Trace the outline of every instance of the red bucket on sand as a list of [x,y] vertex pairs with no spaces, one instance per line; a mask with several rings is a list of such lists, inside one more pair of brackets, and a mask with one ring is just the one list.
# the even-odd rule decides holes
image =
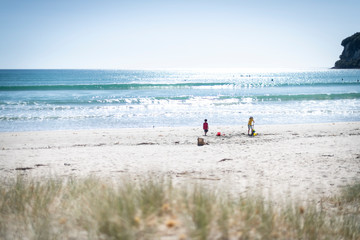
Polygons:
[[221,132],[217,132],[216,136],[221,136]]

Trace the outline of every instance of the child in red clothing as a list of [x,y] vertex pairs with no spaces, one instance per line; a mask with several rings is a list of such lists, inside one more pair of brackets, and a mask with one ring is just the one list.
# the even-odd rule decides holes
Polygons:
[[208,130],[208,126],[207,119],[205,119],[203,125],[203,129],[206,137]]

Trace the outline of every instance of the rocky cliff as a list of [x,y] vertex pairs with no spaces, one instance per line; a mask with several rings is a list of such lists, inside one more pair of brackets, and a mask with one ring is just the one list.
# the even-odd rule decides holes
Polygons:
[[341,44],[344,48],[343,52],[340,56],[340,60],[337,61],[334,68],[339,68],[337,69],[346,68],[360,68],[360,32],[358,32],[353,35],[343,40]]

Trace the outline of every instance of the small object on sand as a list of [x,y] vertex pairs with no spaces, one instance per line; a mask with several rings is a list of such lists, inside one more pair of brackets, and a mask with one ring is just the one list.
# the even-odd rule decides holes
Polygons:
[[141,143],[136,144],[138,145],[155,145],[155,143],[149,142],[143,142]]
[[35,167],[47,166],[49,165],[41,164],[35,164]]
[[221,132],[217,132],[216,136],[221,136]]
[[257,136],[258,135],[254,129],[252,129],[251,134],[248,135],[250,136]]
[[227,158],[223,158],[225,159],[221,159],[219,162],[229,161],[233,159]]
[[31,167],[21,167],[19,168],[15,168],[15,170],[19,170],[24,171],[34,169]]
[[202,146],[206,144],[205,143],[204,138],[198,138],[198,146]]

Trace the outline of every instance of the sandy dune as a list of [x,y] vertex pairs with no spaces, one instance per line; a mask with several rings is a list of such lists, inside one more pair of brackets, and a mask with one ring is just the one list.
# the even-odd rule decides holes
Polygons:
[[[55,176],[63,177],[70,176],[82,177],[93,174],[102,178],[114,179],[125,176],[135,178],[149,174],[171,177],[175,184],[199,182],[221,189],[227,189],[236,194],[259,188],[266,192],[270,190],[272,194],[280,197],[291,196],[301,198],[316,198],[337,193],[341,187],[360,180],[360,122],[344,123],[269,126],[261,125],[255,127],[259,135],[255,137],[247,137],[247,126],[210,126],[209,136],[204,137],[201,127],[197,128],[116,129],[37,132],[16,132],[0,133],[0,177],[3,182],[20,174],[44,178]],[[197,137],[203,137],[208,145],[197,146]],[[221,132],[222,136],[216,136],[216,132]]]

